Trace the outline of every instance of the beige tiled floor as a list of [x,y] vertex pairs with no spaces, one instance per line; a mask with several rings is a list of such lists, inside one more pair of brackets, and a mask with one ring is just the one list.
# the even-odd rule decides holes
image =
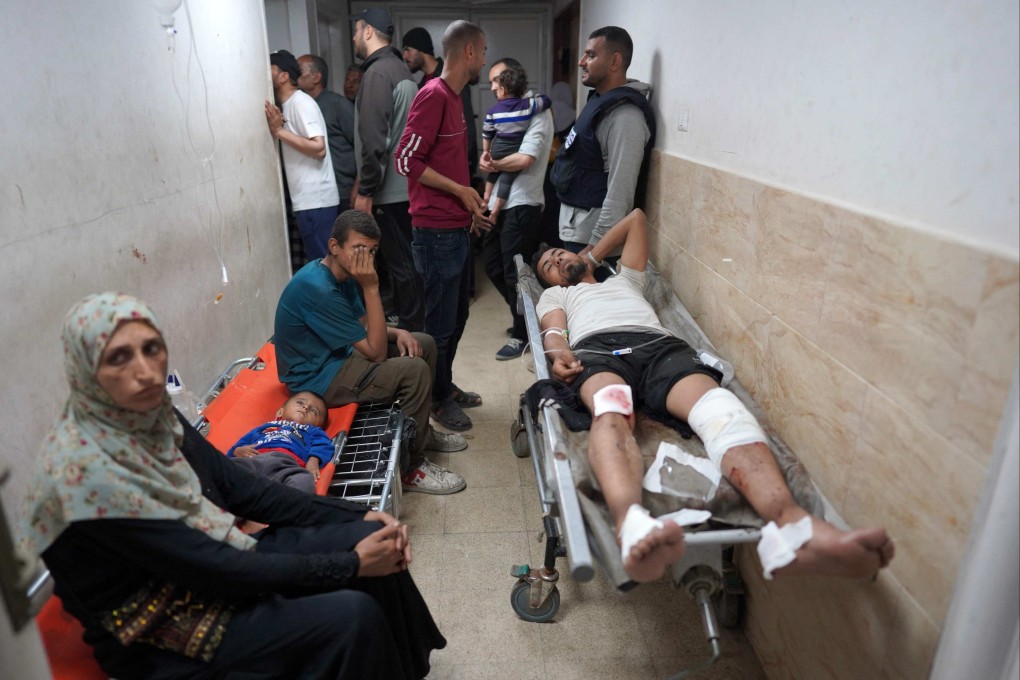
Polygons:
[[[493,354],[506,341],[505,330],[510,321],[507,305],[479,271],[478,291],[454,367],[457,385],[483,394],[484,405],[467,411],[474,422],[467,451],[435,456],[435,462],[461,473],[469,483],[465,492],[445,497],[405,494],[402,500],[402,518],[411,526],[414,556],[411,570],[449,645],[433,655],[432,679],[471,678],[529,680],[584,678],[665,678],[708,655],[700,618],[690,597],[664,580],[621,596],[600,577],[588,583],[575,583],[565,576],[560,583],[561,607],[553,623],[537,624],[521,621],[510,607],[511,566],[520,563],[541,564],[545,544],[540,537],[541,514],[531,461],[514,457],[508,436],[520,393],[535,379],[521,360],[497,362]],[[756,680],[766,677],[741,630],[722,630],[723,658],[698,678],[722,680]]]

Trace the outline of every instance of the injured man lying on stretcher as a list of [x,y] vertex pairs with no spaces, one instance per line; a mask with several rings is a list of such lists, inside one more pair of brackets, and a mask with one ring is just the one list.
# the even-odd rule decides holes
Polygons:
[[[795,501],[768,447],[768,439],[758,422],[733,393],[720,386],[721,373],[701,362],[696,352],[664,328],[642,293],[648,253],[647,230],[644,213],[636,209],[612,228],[584,257],[556,247],[536,253],[532,267],[545,289],[537,306],[546,352],[551,358],[553,376],[571,385],[593,417],[588,450],[589,463],[603,493],[620,542],[624,569],[636,583],[658,579],[684,552],[684,531],[673,522],[656,520],[641,506],[642,458],[633,434],[636,405],[660,417],[672,417],[685,421],[700,438],[710,459],[768,524],[763,530],[759,551],[766,574],[816,574],[869,578],[888,565],[894,554],[894,545],[882,527],[844,531],[810,514]],[[623,246],[618,274],[599,284],[593,274],[601,258]]]

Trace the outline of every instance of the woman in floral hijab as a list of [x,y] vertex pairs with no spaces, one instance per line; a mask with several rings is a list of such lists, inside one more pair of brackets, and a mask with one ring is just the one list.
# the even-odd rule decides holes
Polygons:
[[[165,388],[167,353],[153,314],[143,303],[127,295],[109,293],[87,296],[70,310],[63,325],[64,364],[71,392],[64,409],[45,441],[39,461],[40,473],[28,498],[27,547],[34,552],[43,552],[72,521],[107,518],[177,519],[239,549],[251,549],[256,542],[237,529],[236,518],[202,496],[199,480],[180,452],[184,434]],[[139,322],[149,329],[150,356],[152,385],[158,397],[152,409],[139,411],[116,404],[97,379],[106,347],[120,325],[128,321]]]
[[[70,310],[63,325],[65,367],[71,392],[63,411],[44,442],[22,524],[22,548],[43,556],[65,608],[79,620],[104,672],[119,678],[213,678],[236,672],[248,677],[419,678],[428,674],[430,651],[446,645],[406,568],[411,558],[407,529],[390,515],[340,500],[311,496],[252,475],[231,463],[176,414],[165,390],[168,351],[153,314],[143,302],[122,294],[106,293],[86,297]],[[236,513],[271,527],[250,537],[239,530]]]

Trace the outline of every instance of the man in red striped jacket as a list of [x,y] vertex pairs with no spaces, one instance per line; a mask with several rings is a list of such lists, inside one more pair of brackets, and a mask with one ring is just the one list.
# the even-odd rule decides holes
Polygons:
[[467,21],[456,21],[447,28],[443,38],[445,60],[441,77],[432,79],[423,86],[412,103],[404,133],[394,155],[397,172],[407,177],[413,232],[413,256],[416,268],[423,278],[425,291],[425,331],[435,339],[438,352],[436,374],[433,386],[432,417],[447,428],[457,431],[466,431],[473,425],[457,402],[452,379],[452,366],[468,315],[469,231],[487,230],[492,226],[484,215],[485,203],[470,185],[467,158],[467,123],[464,118],[460,94],[464,87],[477,81],[485,63],[486,37],[479,27]]

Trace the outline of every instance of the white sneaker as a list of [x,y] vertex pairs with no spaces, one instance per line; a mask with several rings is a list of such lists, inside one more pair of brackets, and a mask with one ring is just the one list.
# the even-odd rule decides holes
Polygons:
[[430,425],[424,450],[438,452],[455,452],[465,450],[468,446],[466,439],[459,434],[442,432],[437,430]]
[[422,463],[415,469],[405,473],[402,477],[402,489],[406,492],[417,492],[436,495],[446,495],[456,493],[466,488],[466,482],[462,476],[438,466],[424,458]]

